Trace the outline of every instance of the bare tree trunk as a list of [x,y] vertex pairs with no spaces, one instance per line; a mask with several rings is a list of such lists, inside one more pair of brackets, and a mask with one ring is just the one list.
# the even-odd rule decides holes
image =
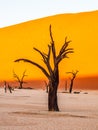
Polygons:
[[69,90],[70,94],[72,92],[74,79],[75,79],[77,74],[79,71],[77,70],[74,72],[75,71],[69,72],[66,73],[71,73],[73,77],[72,77]]
[[69,92],[72,93],[73,83],[74,79],[72,79],[71,82]]
[[57,66],[54,72],[54,75],[53,76],[49,82],[49,87],[48,100],[48,110],[51,111],[59,111],[58,103],[57,100],[58,102],[57,97],[57,93],[59,82],[59,73],[58,68]]
[[[57,84],[53,83],[49,83],[51,84],[49,87],[48,100],[48,110],[51,111],[59,111],[57,99],[57,92],[58,84],[56,83]],[[50,80],[50,82],[51,82],[51,81]]]
[[20,83],[19,89],[22,89],[24,87],[22,85],[24,84],[21,82]]

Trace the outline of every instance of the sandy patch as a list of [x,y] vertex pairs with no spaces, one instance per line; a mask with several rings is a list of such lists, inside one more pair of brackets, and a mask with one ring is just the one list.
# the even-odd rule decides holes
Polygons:
[[88,94],[85,94],[85,90],[79,94],[59,93],[58,94],[58,102],[60,110],[60,112],[48,112],[47,107],[47,96],[48,96],[46,92],[42,90],[29,90],[25,89],[21,90],[17,89],[11,94],[9,92],[5,93],[3,89],[0,89],[0,130],[98,130],[98,91],[87,91]]

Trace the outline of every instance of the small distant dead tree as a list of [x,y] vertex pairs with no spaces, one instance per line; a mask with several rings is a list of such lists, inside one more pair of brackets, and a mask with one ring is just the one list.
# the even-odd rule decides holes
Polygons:
[[[73,48],[68,48],[68,46],[71,41],[67,41],[67,37],[66,36],[65,41],[58,54],[57,56],[56,52],[55,43],[53,38],[51,28],[51,24],[49,28],[51,41],[49,46],[48,44],[48,52],[47,54],[43,52],[42,52],[36,48],[33,49],[38,52],[42,57],[43,61],[47,68],[46,70],[43,66],[42,66],[35,62],[31,60],[22,58],[15,60],[15,62],[17,62],[22,61],[27,62],[34,65],[40,69],[45,75],[49,81],[48,86],[49,84],[48,100],[48,110],[51,111],[59,111],[57,96],[57,92],[59,83],[59,64],[63,59],[68,58],[68,54],[71,53],[73,53]],[[50,61],[51,61],[51,58],[53,58],[53,66]],[[52,52],[52,57],[50,56],[51,54]]]
[[67,93],[67,79],[65,82],[65,90]]
[[47,82],[45,81],[44,81],[46,89],[46,93],[48,93],[49,89],[49,86]]
[[23,83],[27,83],[25,82],[24,81],[24,77],[28,75],[25,75],[26,71],[26,69],[23,73],[21,79],[13,70],[13,77],[16,78],[16,79],[19,84],[19,89],[22,89],[23,87]]
[[12,93],[12,88],[8,83],[8,88],[10,93]]
[[4,86],[5,94],[7,91],[7,83],[8,82],[4,81]]
[[6,93],[8,89],[11,94],[14,89],[5,81],[4,82],[4,87],[5,93]]
[[72,75],[70,86],[69,91],[70,94],[72,92],[74,79],[75,79],[77,74],[79,71],[77,70],[75,71],[70,72],[66,72],[67,74],[71,73]]

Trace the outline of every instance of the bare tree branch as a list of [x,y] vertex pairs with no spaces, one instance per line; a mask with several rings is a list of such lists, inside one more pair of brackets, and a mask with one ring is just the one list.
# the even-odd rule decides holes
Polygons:
[[55,64],[56,55],[56,51],[53,38],[51,28],[51,24],[49,28],[50,33],[51,43],[52,51],[54,63]]
[[65,58],[70,58],[66,55],[69,53],[73,53],[73,51],[67,51],[66,53],[65,51],[63,55],[62,53],[62,55],[57,57],[57,64]]
[[14,72],[14,69],[13,72],[13,77],[17,79],[19,83],[21,81],[17,74]]
[[47,58],[45,54],[44,54],[39,50],[36,48],[32,48],[36,51],[39,52],[42,57],[44,61],[45,62],[46,62],[46,58]]
[[27,62],[36,66],[45,74],[48,79],[50,78],[50,75],[48,73],[43,67],[36,63],[32,61],[27,59],[21,58],[22,59],[18,59],[13,62],[18,62],[22,61]]
[[77,69],[76,71],[66,72],[67,74],[71,73],[73,76],[76,76],[79,71]]
[[51,47],[52,46],[48,45],[49,50],[48,53],[48,62],[50,59]]
[[67,43],[66,39],[67,41],[67,36],[65,39],[65,42],[61,48],[59,54],[59,55],[63,55],[62,54],[68,46],[71,41],[68,41]]
[[24,77],[28,75],[25,75],[26,71],[26,69],[23,73],[23,75],[21,79],[22,82],[24,78]]
[[53,74],[51,66],[49,60],[50,62],[50,57],[51,47],[52,46],[48,45],[48,54],[43,53],[39,50],[35,48],[33,49],[40,53],[43,59],[43,61],[47,67],[48,70],[51,76],[52,72]]
[[54,42],[51,29],[51,23],[49,29],[51,41],[53,44]]

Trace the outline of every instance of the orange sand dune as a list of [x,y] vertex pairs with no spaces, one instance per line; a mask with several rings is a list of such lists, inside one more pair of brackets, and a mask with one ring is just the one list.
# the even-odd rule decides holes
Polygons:
[[98,59],[97,61],[98,53],[98,11],[93,11],[95,12],[90,12],[74,14],[64,14],[52,16],[36,20],[33,20],[19,24],[3,28],[0,28],[0,77],[1,81],[6,80],[13,80],[13,69],[20,76],[25,69],[28,76],[27,75],[26,79],[41,79],[45,78],[41,71],[35,67],[29,64],[21,62],[22,63],[14,63],[13,61],[18,58],[28,58],[33,60],[39,63],[44,66],[44,65],[41,59],[40,55],[33,50],[33,46],[45,52],[47,52],[48,47],[46,46],[51,43],[50,42],[49,31],[49,26],[51,23],[52,27],[53,36],[54,38],[56,47],[58,52],[61,46],[64,42],[65,37],[67,36],[68,40],[72,40],[72,43],[69,45],[74,48],[74,54],[69,54],[70,59],[65,59],[60,65],[60,77],[63,78],[65,77],[67,71],[78,70],[79,70],[78,76],[86,76],[93,75],[93,76],[98,74]]

